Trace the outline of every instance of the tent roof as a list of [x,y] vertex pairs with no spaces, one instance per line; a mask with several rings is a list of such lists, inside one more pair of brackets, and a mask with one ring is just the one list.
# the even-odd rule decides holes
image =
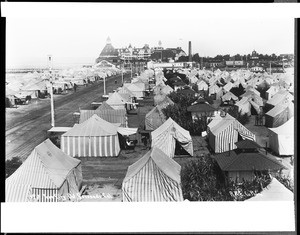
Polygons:
[[274,117],[281,113],[288,108],[291,108],[289,109],[294,110],[294,106],[292,102],[291,102],[287,104],[278,104],[266,113],[266,115],[273,117]]
[[228,91],[226,94],[221,97],[221,98],[223,101],[230,100],[231,99],[236,101],[237,99],[238,101],[238,97],[233,94],[232,92]]
[[190,95],[195,95],[196,92],[191,88],[189,87],[185,87],[176,91],[178,92],[176,93]]
[[136,96],[131,92],[133,91],[130,91],[127,87],[123,85],[124,86],[120,87],[117,89],[118,93],[126,93],[130,95],[132,97]]
[[275,133],[283,135],[292,135],[293,137],[294,133],[294,117],[291,117],[289,120],[282,125],[278,127],[274,128],[270,128],[268,129]]
[[162,171],[169,177],[175,181],[179,183],[181,182],[180,176],[181,166],[173,160],[167,156],[164,152],[159,149],[155,147],[154,147],[149,151],[140,159],[129,167],[127,173],[125,177],[124,182],[130,179],[136,175],[148,162],[150,158],[151,158],[160,170]]
[[47,139],[36,147],[25,161],[6,181],[7,183],[20,184],[31,185],[32,187],[43,188],[60,188],[66,179],[67,176],[71,170],[79,165],[81,161],[77,159],[71,157],[66,154],[61,150],[54,145],[49,139]]
[[108,104],[112,106],[115,105],[122,105],[126,103],[126,100],[121,96],[122,95],[116,92],[112,93],[111,95],[106,102]]
[[107,101],[105,101],[95,110],[114,110],[110,105],[105,102]]
[[74,127],[62,135],[63,136],[105,136],[116,135],[117,133],[117,127],[111,123],[108,122],[99,117],[98,115],[94,114],[94,115],[85,121],[80,124],[74,125]]
[[293,100],[293,95],[291,95],[288,91],[284,90],[281,90],[277,92],[271,99],[266,102],[266,103],[274,106],[282,102],[284,99]]
[[210,131],[215,135],[219,133],[225,129],[231,124],[236,121],[236,119],[227,113],[225,117],[217,116],[213,118],[213,120],[207,125],[210,127]]
[[234,144],[236,145],[238,149],[252,149],[263,148],[260,145],[253,141],[248,139],[244,139],[246,140],[239,141]]
[[184,136],[189,137],[190,135],[189,131],[186,130],[179,125],[170,117],[162,124],[162,125],[151,133],[152,139],[154,139],[162,133],[166,131],[169,127],[173,125],[175,128],[177,130],[183,134]]
[[242,152],[240,153],[235,150],[232,150],[217,154],[213,157],[218,163],[220,167],[223,171],[251,171],[255,169],[256,170],[277,170],[283,169],[287,168],[283,165],[277,160],[274,157],[263,154],[259,152]]
[[253,197],[245,201],[293,201],[294,199],[294,194],[282,184],[275,178],[272,178],[272,180],[270,184],[266,187],[258,194],[257,194]]
[[80,118],[79,123],[82,123],[87,120],[92,116],[95,114],[96,114],[101,118],[110,123],[121,123],[123,127],[124,126],[126,125],[126,110],[124,109],[115,109],[111,110],[109,109],[105,110],[103,109],[101,110],[98,109],[94,110],[80,110]]
[[119,133],[124,136],[127,136],[132,135],[137,133],[138,129],[139,128],[132,128],[118,127],[118,131],[117,129],[118,133]]
[[190,106],[187,108],[187,111],[192,112],[212,112],[218,110],[216,109],[210,105],[206,103],[197,103],[197,104]]

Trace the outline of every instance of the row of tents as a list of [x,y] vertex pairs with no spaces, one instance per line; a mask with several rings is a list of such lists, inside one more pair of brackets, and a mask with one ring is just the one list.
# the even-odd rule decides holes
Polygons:
[[[6,179],[6,201],[27,201],[54,202],[68,200],[76,200],[76,198],[67,198],[69,194],[75,195],[80,192],[82,182],[81,161],[76,157],[109,157],[118,156],[120,149],[120,145],[119,136],[136,134],[137,128],[127,128],[126,120],[126,112],[122,109],[117,108],[108,104],[109,99],[96,110],[81,110],[80,122],[69,129],[61,136],[61,149],[57,148],[49,139],[45,141],[36,147],[25,161],[11,176]],[[191,155],[193,154],[192,141],[188,132],[183,129],[172,120],[170,119],[153,133],[152,140],[152,150],[136,164],[139,168],[148,169],[156,169],[153,183],[158,181],[165,184],[158,190],[151,190],[155,198],[161,198],[161,200],[182,200],[182,195],[180,185],[180,176],[178,172],[179,165],[175,161],[171,159],[174,155],[175,147],[175,139],[177,139]],[[126,190],[127,194],[123,201],[132,201],[129,197],[131,194],[127,189],[126,185],[131,185],[128,180],[139,177],[131,171],[131,166],[124,181],[123,188],[124,196]],[[172,183],[172,187],[176,185],[177,181],[177,192],[174,196],[168,185]],[[101,116],[107,119],[112,116],[116,119],[110,119],[111,123],[103,119],[102,120]],[[173,167],[165,167],[170,165],[177,166],[174,171]],[[169,143],[165,145],[159,145],[160,142]],[[122,114],[118,116],[109,114]],[[148,161],[142,160],[148,157]],[[140,186],[143,181],[139,180]]]
[[[115,91],[97,110],[80,110],[80,121],[61,136],[61,150],[47,140],[35,148],[31,154],[17,171],[6,180],[6,201],[26,201],[30,200],[43,201],[63,201],[68,194],[80,193],[82,181],[81,161],[73,157],[117,157],[120,151],[120,136],[126,136],[136,134],[138,128],[128,128],[126,121],[126,105],[133,100],[127,100],[120,94],[130,94],[131,90],[124,86]],[[132,83],[139,81],[146,85],[147,81],[157,73],[161,80],[154,86],[155,93],[165,97],[146,115],[145,126],[151,131],[151,149],[141,158],[128,168],[127,172],[122,184],[123,201],[127,202],[146,201],[183,201],[180,176],[181,168],[179,164],[174,161],[176,143],[180,145],[189,155],[193,156],[193,145],[190,133],[170,118],[166,120],[162,114],[161,109],[172,102],[157,86],[164,86],[160,71],[148,72],[136,79]],[[209,125],[208,132],[209,143],[216,153],[230,151],[239,147],[235,144],[241,139],[255,141],[255,135],[246,128],[235,119],[228,114],[224,117],[220,116],[215,117]],[[123,97],[122,103],[115,102],[115,97]],[[137,99],[137,93],[128,97]],[[54,155],[56,160],[51,161]],[[70,198],[71,201],[77,198]]]
[[50,77],[52,81],[52,86],[54,94],[59,93],[66,92],[74,87],[74,83],[78,86],[82,86],[96,81],[111,76],[121,73],[120,69],[113,67],[103,67],[97,64],[91,68],[80,68],[64,70],[54,71],[50,74],[49,70],[42,73],[35,72],[18,75],[16,74],[8,74],[6,77],[6,90],[7,106],[9,107],[14,106],[18,104],[24,104],[27,100],[39,98],[43,98],[47,97],[50,92],[51,87],[50,82]]

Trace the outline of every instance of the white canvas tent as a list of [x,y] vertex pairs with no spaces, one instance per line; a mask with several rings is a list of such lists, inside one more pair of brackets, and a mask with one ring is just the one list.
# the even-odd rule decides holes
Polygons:
[[200,90],[204,90],[207,91],[208,89],[208,84],[203,80],[198,80],[198,82],[196,83],[198,87],[199,92]]
[[249,199],[245,200],[248,201],[293,201],[294,199],[294,194],[282,184],[275,178],[272,178],[272,180],[270,184],[262,190],[263,191],[259,193]]
[[294,116],[287,121],[287,122],[280,126],[276,128],[270,128],[268,129],[269,141],[269,147],[275,152],[280,155],[294,155]]
[[151,133],[151,147],[156,147],[162,150],[168,157],[173,158],[175,153],[175,148],[176,140],[178,141],[183,148],[184,149],[192,156],[193,156],[193,148],[192,139],[189,132],[180,126],[171,118],[170,118],[162,124],[162,125],[152,132]]
[[179,201],[183,201],[183,198],[181,186],[181,180],[180,176],[181,166],[159,149],[155,147],[149,151],[139,160],[130,166],[129,166],[125,177],[122,184],[122,193],[124,202],[158,202]]
[[235,101],[233,102],[238,101],[238,97],[233,94],[232,92],[228,91],[226,94],[221,97],[222,101],[225,102],[223,101],[228,101],[232,100]]
[[33,201],[48,202],[55,202],[63,200],[62,196],[67,197],[67,194],[78,194],[81,187],[82,181],[81,161],[73,158],[64,153],[58,148],[48,139],[47,139],[35,148],[22,165],[9,177],[5,180],[6,188],[6,202],[24,202],[31,201],[29,196],[34,196],[35,200]]
[[247,114],[249,117],[251,114],[251,106],[250,102],[249,102],[247,97],[244,97],[234,105],[238,107],[238,110],[242,115]]

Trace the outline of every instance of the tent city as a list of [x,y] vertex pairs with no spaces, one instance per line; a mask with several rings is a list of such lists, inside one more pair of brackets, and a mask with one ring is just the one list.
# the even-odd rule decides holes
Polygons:
[[294,201],[294,55],[290,51],[279,53],[269,53],[253,48],[246,53],[203,55],[194,39],[184,40],[184,48],[180,45],[174,46],[164,42],[164,35],[156,34],[156,44],[135,45],[134,40],[122,47],[113,45],[116,38],[107,33],[97,49],[97,55],[92,62],[65,68],[59,63],[55,53],[43,54],[44,60],[42,67],[6,68],[6,165],[5,202],[153,202],[182,201]]

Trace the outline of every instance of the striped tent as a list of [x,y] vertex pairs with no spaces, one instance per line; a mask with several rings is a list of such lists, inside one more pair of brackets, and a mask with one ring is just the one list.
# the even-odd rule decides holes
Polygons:
[[31,190],[31,186],[28,184],[12,184],[5,182],[5,202],[26,202],[30,201],[30,195],[32,195]]
[[68,131],[61,136],[61,147],[62,151],[73,157],[107,157],[118,156],[120,151],[120,147],[117,130],[117,126],[102,119],[95,114],[87,120],[79,124],[75,124],[73,128]]
[[80,116],[79,123],[83,123],[95,114],[97,115],[104,120],[110,123],[120,123],[121,127],[127,127],[128,124],[127,119],[127,114],[125,109],[120,109],[114,110],[116,109],[111,110],[107,109],[102,109],[101,107],[103,104],[97,109],[95,110],[80,110]]
[[106,101],[105,101],[96,109],[98,110],[102,110],[100,111],[105,110],[114,110],[111,106],[106,103]]
[[145,119],[145,130],[154,130],[156,129],[163,124],[166,120],[166,118],[162,111],[162,107],[158,105],[158,106],[155,107],[150,111],[146,114]]
[[278,105],[284,104],[286,103],[294,100],[294,96],[287,91],[285,90],[280,90],[270,99],[266,102],[265,106],[266,108],[266,112],[270,110],[274,107]]
[[48,139],[47,139],[35,148],[22,165],[9,177],[5,180],[6,188],[6,202],[24,202],[28,201],[51,202],[55,202],[64,200],[63,197],[67,197],[68,193],[74,195],[78,193],[81,187],[82,181],[81,161],[73,158],[64,153],[58,148]]
[[294,106],[293,102],[289,102],[284,104],[279,104],[277,105],[265,114],[265,126],[268,127],[274,128],[282,125],[287,122],[290,118],[294,116]]
[[183,201],[183,198],[181,186],[181,180],[180,176],[181,166],[169,157],[158,148],[154,147],[140,159],[129,167],[126,175],[123,181],[122,186],[123,202],[160,202],[179,201]]
[[126,102],[129,102],[129,100],[125,100],[124,97],[120,96],[122,95],[117,92],[115,92],[111,94],[106,102],[109,105],[113,108],[116,109],[125,109],[125,106]]
[[189,132],[180,126],[171,118],[170,118],[162,124],[162,125],[152,132],[151,133],[151,147],[156,147],[162,150],[168,157],[173,158],[175,153],[175,145],[177,140],[181,146],[192,156],[193,156],[193,146],[192,139]]
[[255,141],[255,135],[251,132],[238,121],[230,115],[226,113],[226,117],[222,117],[219,115],[215,116],[211,122],[208,125],[207,131],[208,135],[209,145],[215,152],[215,153],[219,153],[231,150],[236,148],[235,144],[238,140],[239,134],[243,139],[247,139]]
[[124,87],[126,87],[130,92],[134,94],[135,97],[140,98],[144,97],[145,95],[145,87],[144,83],[124,83]]
[[126,94],[130,96],[131,97],[135,97],[134,93],[132,93],[129,89],[124,86],[120,87],[117,89],[118,94],[119,93],[122,94]]

